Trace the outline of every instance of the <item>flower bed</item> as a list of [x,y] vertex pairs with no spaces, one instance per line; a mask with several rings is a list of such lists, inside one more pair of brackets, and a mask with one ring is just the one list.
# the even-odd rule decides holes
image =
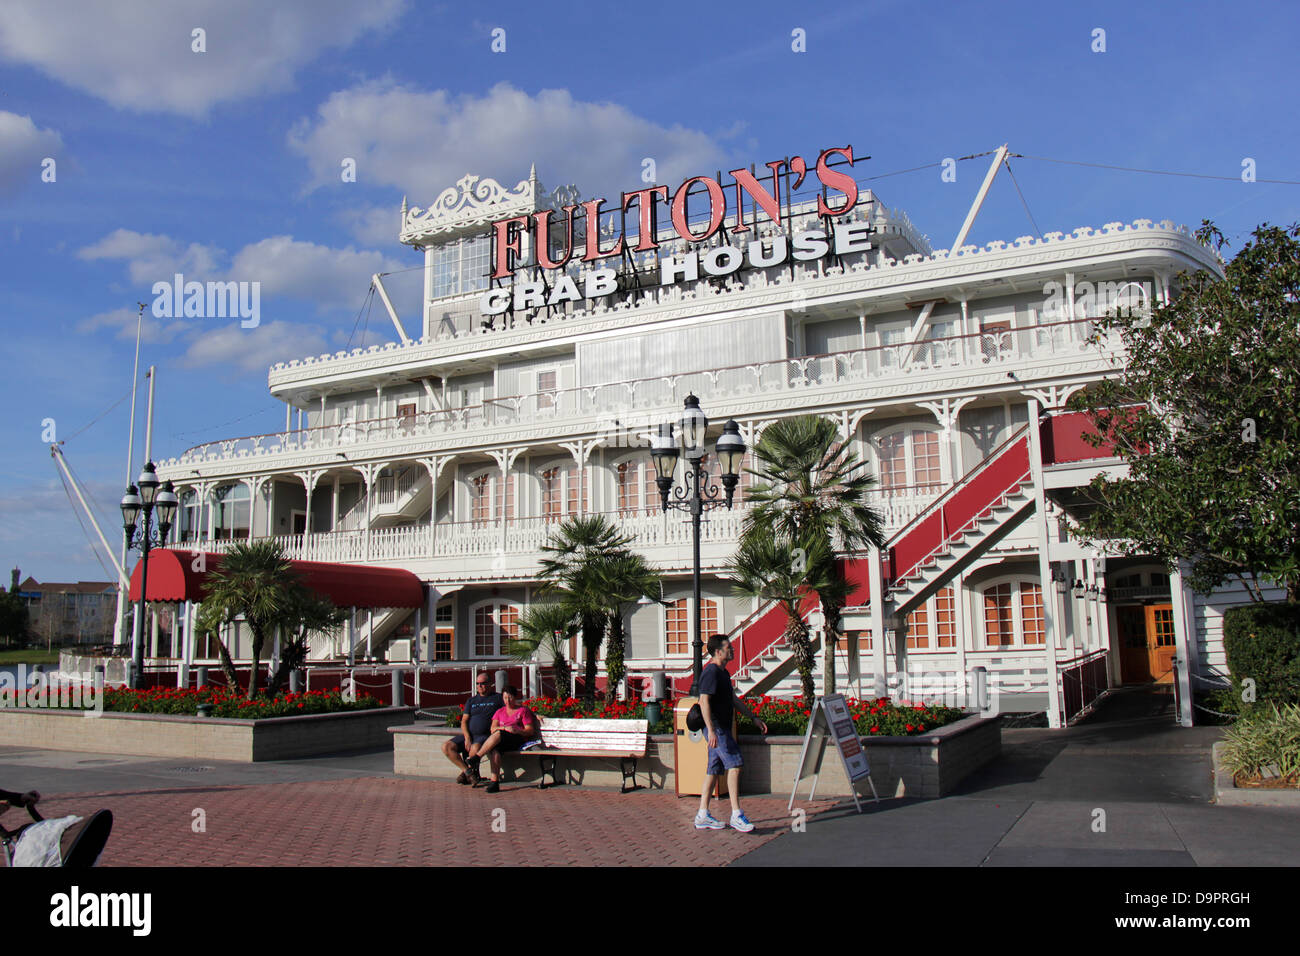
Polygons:
[[249,702],[241,692],[222,687],[206,687],[195,689],[157,687],[145,690],[135,690],[123,688],[104,688],[104,710],[109,712],[148,714],[168,714],[194,716],[200,704],[212,704],[212,718],[256,719],[365,710],[383,706],[382,702],[367,694],[362,694],[354,701],[345,700],[339,691],[309,691],[297,694],[283,693],[272,699],[259,697]]
[[[887,698],[868,700],[845,698],[861,737],[898,737],[919,735],[962,719],[965,715],[961,709],[905,702],[894,704]],[[647,719],[642,701],[605,703],[574,698],[537,697],[527,700],[524,704],[540,716],[566,718]],[[768,726],[770,736],[803,736],[806,732],[811,706],[802,698],[773,698],[765,695],[758,698],[741,698]],[[648,729],[651,734],[669,734],[673,732],[673,700],[664,700],[661,721]],[[737,727],[739,735],[758,734],[758,728],[746,718],[739,718]],[[447,726],[459,727],[464,711],[456,706],[447,714]]]
[[[961,719],[966,715],[961,709],[904,702],[896,704],[884,697],[873,700],[863,700],[847,697],[846,702],[853,717],[858,734],[863,737],[912,736],[931,731]],[[742,699],[768,725],[770,734],[803,736],[806,732],[812,705],[801,696],[791,699],[764,697]],[[757,729],[749,720],[741,718],[738,728],[739,734],[756,733]]]

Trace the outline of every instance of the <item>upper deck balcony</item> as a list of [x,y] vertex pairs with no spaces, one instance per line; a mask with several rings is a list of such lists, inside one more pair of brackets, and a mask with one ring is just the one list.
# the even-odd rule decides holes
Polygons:
[[994,328],[976,333],[742,365],[668,374],[597,386],[588,386],[493,398],[476,405],[213,441],[192,447],[177,458],[161,462],[160,473],[175,478],[200,465],[205,475],[238,475],[335,461],[345,452],[350,460],[411,458],[435,450],[440,453],[496,447],[509,442],[535,443],[594,433],[617,445],[646,446],[654,425],[677,414],[686,395],[694,393],[721,415],[746,419],[798,408],[814,410],[930,399],[1091,378],[1119,367],[1123,347],[1117,335],[1103,335],[1093,318],[1018,328]]
[[[1082,227],[1069,234],[1049,233],[1040,240],[1026,235],[1011,243],[996,240],[985,246],[907,255],[900,260],[884,255],[878,263],[860,261],[846,267],[819,261],[809,265],[744,271],[727,277],[663,285],[649,284],[565,313],[490,321],[480,314],[477,294],[442,304],[442,318],[424,338],[275,364],[268,374],[272,395],[304,405],[307,396],[368,386],[380,377],[414,380],[438,372],[441,367],[471,358],[489,360],[532,350],[568,347],[585,336],[693,319],[782,310],[815,312],[848,309],[867,312],[937,296],[960,297],[974,285],[1030,286],[1042,276],[1058,276],[1073,269],[1098,268],[1121,261],[1126,269],[1167,274],[1202,268],[1221,271],[1220,261],[1185,228],[1168,221],[1137,220],[1130,225],[1114,222],[1097,229]],[[876,203],[852,214],[875,225],[882,245],[891,230],[916,232],[905,214]]]

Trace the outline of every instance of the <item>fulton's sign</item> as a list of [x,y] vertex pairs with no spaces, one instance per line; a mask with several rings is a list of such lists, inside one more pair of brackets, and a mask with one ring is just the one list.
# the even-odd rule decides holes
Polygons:
[[[731,170],[729,184],[708,176],[689,177],[674,192],[662,184],[622,193],[617,211],[623,223],[631,216],[637,224],[636,235],[601,236],[599,227],[605,198],[498,220],[492,225],[493,279],[510,278],[519,265],[535,265],[548,272],[562,270],[575,256],[575,234],[580,228],[586,236],[580,261],[588,264],[659,249],[658,208],[666,205],[676,237],[691,245],[707,242],[720,231],[731,213],[730,242],[679,256],[664,256],[659,265],[659,285],[730,275],[743,267],[762,268],[870,250],[871,227],[866,223],[838,223],[822,228],[759,238],[744,217],[744,196],[774,224],[782,222],[782,202],[812,176],[822,188],[816,199],[816,214],[826,220],[849,213],[859,201],[858,184],[843,167],[851,168],[855,160],[852,146],[823,149],[812,167],[800,156],[765,163],[772,176],[761,181],[746,168]],[[617,269],[606,267],[589,270],[581,283],[563,271],[546,281],[515,281],[512,286],[490,289],[481,296],[481,312],[486,315],[559,305],[568,302],[611,295],[619,290]]]

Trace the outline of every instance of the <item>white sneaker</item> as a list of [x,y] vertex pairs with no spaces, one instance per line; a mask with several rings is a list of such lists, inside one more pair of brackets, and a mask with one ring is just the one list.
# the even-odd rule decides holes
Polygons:
[[726,827],[726,824],[712,816],[711,812],[705,811],[699,811],[695,817],[694,824],[696,829],[722,829]]
[[741,832],[750,832],[754,830],[754,826],[741,810],[732,813],[730,820],[730,826],[735,829]]

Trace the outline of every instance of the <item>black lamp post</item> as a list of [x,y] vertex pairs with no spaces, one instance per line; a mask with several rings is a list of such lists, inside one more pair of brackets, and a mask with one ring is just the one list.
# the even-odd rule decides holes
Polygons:
[[[148,462],[138,478],[138,485],[130,485],[120,504],[127,549],[139,548],[142,554],[141,590],[134,630],[131,687],[137,689],[141,686],[143,672],[144,640],[149,552],[155,546],[162,547],[166,542],[179,502],[171,481],[159,484],[153,462]],[[157,508],[157,529],[151,528],[153,512]],[[141,526],[137,529],[137,519],[143,514]]]
[[[702,666],[703,641],[701,636],[700,529],[702,512],[724,505],[731,508],[746,447],[734,419],[727,422],[716,444],[716,453],[720,464],[722,488],[709,482],[702,468],[708,419],[700,408],[698,398],[692,394],[685,399],[684,410],[679,422],[681,449],[673,434],[673,423],[661,423],[658,436],[652,442],[651,454],[657,471],[657,482],[664,512],[671,509],[690,512],[693,535],[693,677],[690,694],[697,695]],[[686,459],[682,484],[674,486],[673,477],[677,461],[684,452]]]

